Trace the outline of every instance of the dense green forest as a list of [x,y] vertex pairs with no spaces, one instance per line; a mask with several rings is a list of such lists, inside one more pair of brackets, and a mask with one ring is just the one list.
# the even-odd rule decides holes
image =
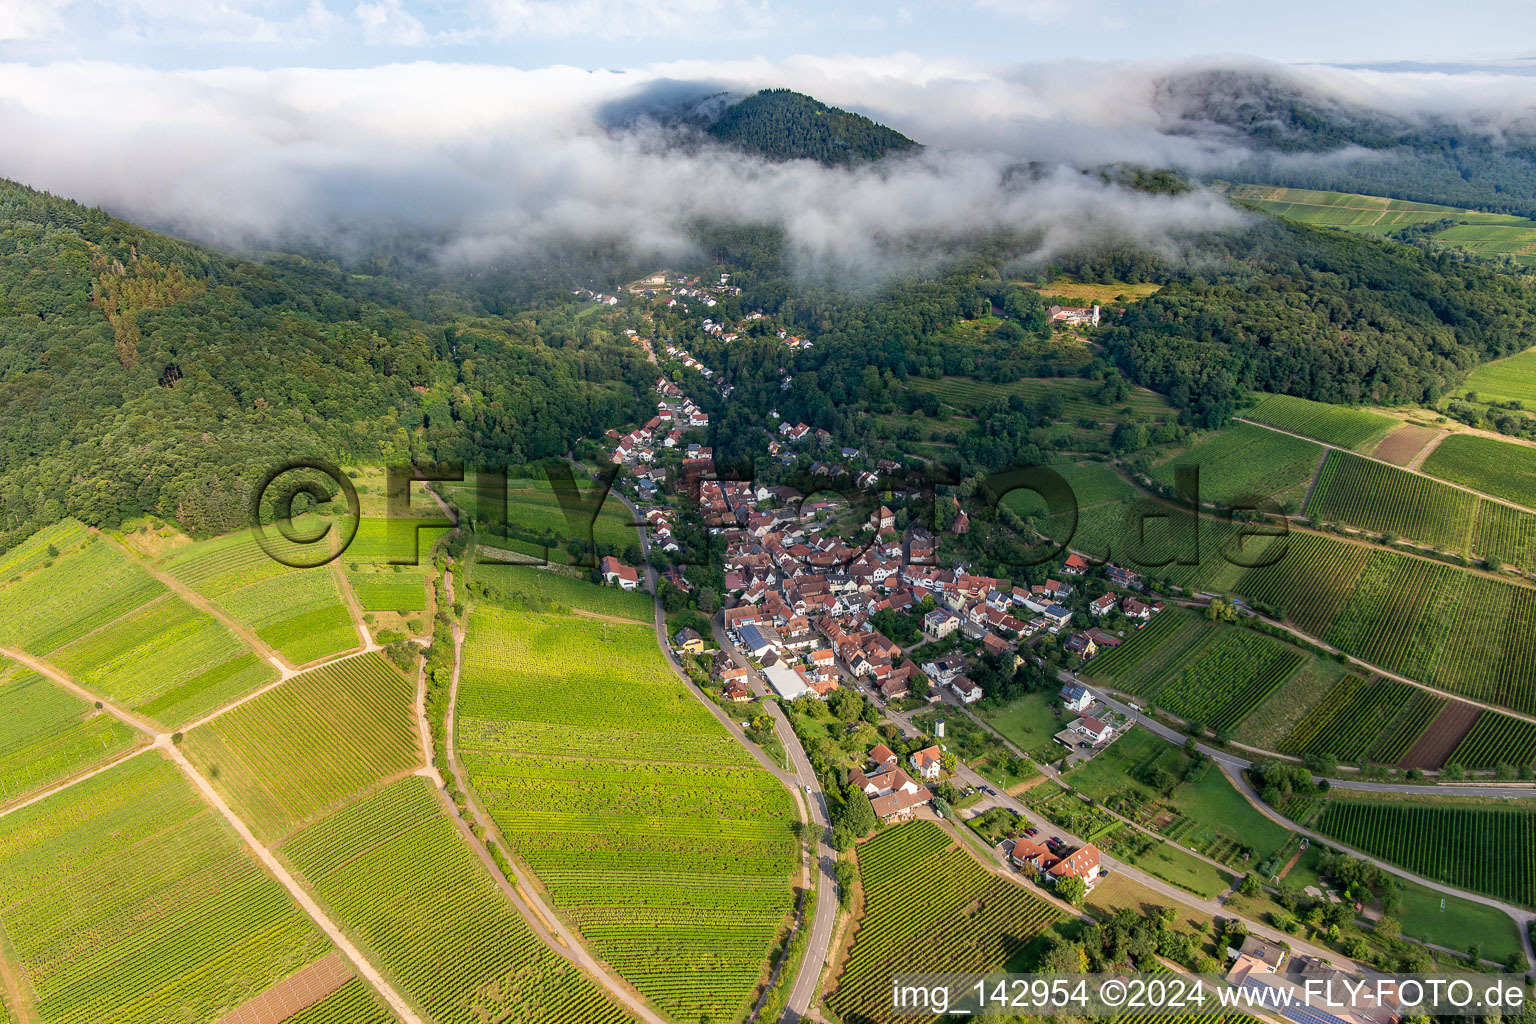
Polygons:
[[0,549],[64,514],[105,525],[142,513],[164,516],[197,534],[243,526],[247,488],[273,463],[299,455],[346,459],[492,460],[516,465],[563,452],[572,441],[639,415],[650,371],[638,349],[589,316],[591,304],[538,309],[501,317],[471,304],[315,261],[273,258],[260,263],[221,256],[111,218],[103,212],[0,181],[0,418],[7,426],[0,438]]
[[829,165],[844,165],[874,160],[891,153],[921,148],[913,140],[864,116],[827,105],[805,95],[786,89],[767,89],[754,94],[729,107],[705,130],[712,136],[728,144],[775,160],[810,159]]

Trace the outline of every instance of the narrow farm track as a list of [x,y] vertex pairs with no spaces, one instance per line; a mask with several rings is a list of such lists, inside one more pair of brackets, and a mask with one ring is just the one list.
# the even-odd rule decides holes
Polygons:
[[110,535],[97,532],[104,540],[195,608],[209,615],[232,632],[255,651],[264,657],[281,671],[296,668],[274,648],[261,639],[252,628],[229,615],[215,604],[172,575],[163,571]]
[[1429,456],[1447,437],[1451,436],[1451,432],[1443,432],[1429,440],[1419,451],[1403,468],[1413,472],[1419,472],[1423,464]]
[[[511,855],[508,859],[516,880],[508,879],[482,842],[476,840],[468,823],[447,800],[442,790],[438,791],[446,812],[454,821],[502,891],[517,909],[537,937],[556,954],[591,976],[618,1001],[647,1024],[668,1024],[640,994],[612,975],[543,901],[515,855],[515,849],[508,843],[467,782],[457,756],[455,741],[456,708],[463,662],[464,629],[457,621],[453,626],[454,656],[444,727],[445,755],[454,780],[476,818]],[[452,577],[449,573],[445,582],[449,602],[453,603]],[[426,747],[428,766],[431,762],[430,747]]]
[[205,801],[220,813],[266,868],[289,892],[295,901],[352,963],[358,973],[373,986],[405,1024],[425,1024],[422,1020],[358,948],[354,945],[311,896],[283,866],[266,846],[260,842],[211,785],[181,752],[176,745],[163,736],[155,745],[172,759],[199,791]]
[[89,703],[99,702],[105,711],[129,726],[155,738],[161,735],[154,722],[119,707],[110,700],[86,688],[52,665],[17,649],[0,647],[0,655],[18,663],[47,678]]
[[374,640],[365,620],[363,611],[349,580],[341,570],[339,561],[333,561],[328,565],[347,607],[355,629],[358,633],[362,645],[360,650],[354,653],[364,653],[383,649]]

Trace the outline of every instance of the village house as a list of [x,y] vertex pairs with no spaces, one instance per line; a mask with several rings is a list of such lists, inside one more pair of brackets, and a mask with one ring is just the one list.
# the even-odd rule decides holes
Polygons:
[[1091,690],[1081,684],[1073,683],[1062,686],[1060,696],[1066,709],[1075,712],[1081,712],[1094,702],[1095,697]]
[[1089,611],[1092,616],[1097,618],[1113,610],[1117,604],[1116,597],[1112,594],[1105,594],[1090,603]]
[[941,762],[942,752],[938,746],[930,746],[911,754],[910,762],[923,780],[932,780],[937,779],[941,771]]
[[960,626],[960,620],[951,612],[942,608],[936,608],[925,615],[923,622],[924,630],[935,639],[942,639],[953,633]]
[[971,704],[980,700],[984,694],[980,685],[971,680],[968,676],[962,674],[955,677],[949,684],[950,688],[964,704]]
[[1080,555],[1076,553],[1071,553],[1067,558],[1063,568],[1063,572],[1072,575],[1083,575],[1089,570],[1089,563]]
[[697,631],[689,627],[685,627],[677,632],[674,637],[674,645],[681,651],[692,654],[704,653],[705,643]]
[[599,571],[606,583],[616,584],[623,590],[635,590],[639,584],[639,576],[637,570],[622,563],[613,556],[603,556],[600,562]]
[[1071,730],[1083,736],[1096,747],[1108,741],[1113,735],[1113,728],[1106,723],[1092,716],[1083,716],[1070,725]]

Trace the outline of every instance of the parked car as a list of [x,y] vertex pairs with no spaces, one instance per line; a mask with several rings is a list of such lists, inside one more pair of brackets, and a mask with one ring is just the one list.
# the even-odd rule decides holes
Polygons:
[[1030,827],[1025,830],[1025,836],[1033,837],[1039,834],[1039,829],[1035,827]]

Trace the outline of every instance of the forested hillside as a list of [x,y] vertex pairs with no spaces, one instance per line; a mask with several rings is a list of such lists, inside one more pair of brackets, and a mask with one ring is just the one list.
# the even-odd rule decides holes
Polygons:
[[767,89],[754,94],[729,107],[705,130],[716,139],[774,160],[811,159],[829,165],[850,164],[877,159],[889,153],[919,148],[917,143],[898,132],[861,115],[824,104],[814,99],[787,89]]
[[221,256],[12,183],[0,181],[0,420],[7,424],[0,434],[0,549],[65,514],[99,525],[147,512],[173,519],[190,532],[211,533],[242,525],[247,486],[274,461],[300,455],[345,459],[491,459],[516,464],[563,452],[570,442],[632,416],[648,370],[639,351],[571,306],[501,317],[384,279],[349,275],[333,265],[283,258],[257,262]]

